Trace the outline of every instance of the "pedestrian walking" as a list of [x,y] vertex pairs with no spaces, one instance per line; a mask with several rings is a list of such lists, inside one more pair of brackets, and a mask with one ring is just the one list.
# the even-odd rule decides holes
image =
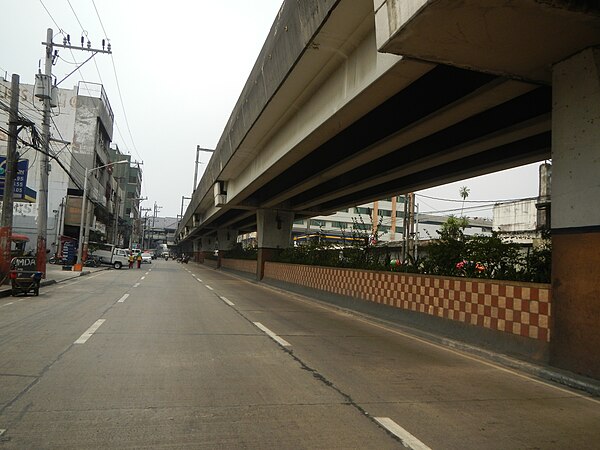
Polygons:
[[129,269],[133,268],[134,260],[134,256],[132,252],[131,252],[128,257]]
[[141,268],[142,256],[141,252],[139,252],[136,259],[137,259],[137,267],[138,269]]

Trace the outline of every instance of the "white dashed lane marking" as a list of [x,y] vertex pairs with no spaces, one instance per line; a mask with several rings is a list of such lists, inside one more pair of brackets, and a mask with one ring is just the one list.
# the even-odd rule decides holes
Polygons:
[[259,322],[253,322],[255,326],[256,326],[260,329],[272,339],[276,342],[282,346],[287,347],[291,347],[291,344],[282,338],[278,336],[269,329],[263,325]]
[[226,298],[221,296],[219,298],[228,305],[231,306],[235,306],[235,304]]
[[107,319],[99,319],[85,332],[73,343],[78,344],[84,344],[97,330],[105,321]]
[[400,439],[404,447],[408,448],[412,450],[432,450],[428,446],[423,443],[418,439],[395,422],[389,418],[383,418],[375,418],[376,421],[385,428]]
[[131,294],[125,294],[116,302],[121,303],[123,303],[129,296]]

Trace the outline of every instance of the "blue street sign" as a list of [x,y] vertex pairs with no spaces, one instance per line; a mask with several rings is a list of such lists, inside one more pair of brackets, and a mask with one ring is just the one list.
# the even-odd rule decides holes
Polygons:
[[[16,200],[20,200],[25,199],[31,202],[31,192],[32,190],[26,187],[28,171],[28,160],[24,159],[25,160],[19,160],[17,164],[17,169],[13,185],[13,198]],[[3,197],[4,193],[4,189],[6,169],[6,156],[0,156],[0,197]],[[35,202],[35,195],[34,200]]]

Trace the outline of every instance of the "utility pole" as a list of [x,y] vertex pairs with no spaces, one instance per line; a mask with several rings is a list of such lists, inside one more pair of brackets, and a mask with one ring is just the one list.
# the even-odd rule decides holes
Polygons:
[[46,253],[48,204],[48,173],[50,134],[51,94],[52,69],[53,57],[53,47],[52,42],[53,34],[53,30],[48,28],[45,45],[46,45],[45,70],[43,77],[40,77],[44,86],[44,93],[42,98],[43,104],[42,135],[42,153],[40,156],[40,184],[37,197],[38,209],[36,260],[37,270],[45,274],[46,270]]
[[113,242],[116,246],[118,243],[118,229],[119,209],[119,201],[118,190],[117,188],[117,192],[115,195],[115,210],[114,214],[115,218],[114,227]]
[[159,206],[155,200],[154,205],[153,216],[153,220],[152,225],[154,229],[155,225],[155,222],[158,212],[159,209],[162,209],[162,206]]
[[[134,224],[133,220],[131,220],[131,227],[129,239],[129,245],[128,247],[131,251],[133,248],[133,240],[134,228]],[[137,206],[136,210],[140,209],[139,208],[139,202],[147,200],[147,197],[143,197],[141,198],[135,198],[131,199],[131,202],[137,202]],[[141,211],[138,211],[138,218],[134,220],[141,222]],[[130,214],[130,219],[133,219],[133,216],[132,218]],[[133,210],[132,213],[133,215]]]
[[19,75],[13,73],[11,83],[11,97],[9,117],[9,131],[7,152],[5,164],[6,164],[2,212],[2,217],[0,233],[1,270],[3,277],[10,271],[11,251],[12,225],[13,219],[13,193],[16,164],[18,159],[17,154],[18,119],[20,80]]
[[140,213],[145,212],[144,218],[142,224],[142,236],[141,249],[139,250],[143,251],[144,249],[144,245],[146,229],[146,224],[148,216],[147,213],[153,209],[150,208],[140,208]]
[[408,249],[408,243],[409,227],[408,218],[409,214],[408,203],[408,193],[402,196],[404,200],[403,223],[403,235],[402,258],[402,262],[405,263],[407,259]]
[[408,200],[408,220],[407,245],[407,255],[414,259],[414,249],[415,223],[415,196],[414,192],[408,194],[407,198]]
[[57,220],[56,225],[56,233],[55,238],[56,248],[56,252],[54,256],[57,257],[60,249],[60,237],[62,236],[64,224],[64,209],[66,202],[66,196],[61,201],[59,208]]
[[[87,48],[84,47],[84,36],[81,37],[81,47],[72,46],[70,42],[70,36],[64,37],[62,45],[53,43],[53,30],[48,28],[45,42],[41,43],[46,46],[45,66],[44,75],[40,74],[37,78],[44,86],[42,97],[43,103],[42,138],[42,154],[40,158],[40,184],[38,188],[38,195],[37,252],[36,256],[37,270],[46,273],[46,252],[48,205],[48,175],[50,147],[50,126],[52,83],[52,66],[59,50],[54,50],[55,47],[92,52],[91,56],[83,63],[79,65],[56,85],[62,82],[98,53],[111,53],[111,46],[109,42],[107,51],[104,49],[105,41],[103,40],[103,50],[91,48],[91,41],[87,41]],[[82,198],[82,209],[86,199]]]

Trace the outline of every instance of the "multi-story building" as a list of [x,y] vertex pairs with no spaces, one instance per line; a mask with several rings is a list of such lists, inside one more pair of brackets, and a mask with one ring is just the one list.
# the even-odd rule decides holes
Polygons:
[[[115,218],[123,215],[123,204],[119,202],[125,194],[112,172],[118,167],[109,164],[125,158],[118,152],[111,152],[110,145],[113,131],[114,115],[103,87],[97,84],[81,82],[72,89],[57,89],[57,95],[53,100],[51,123],[50,162],[48,181],[48,222],[47,239],[48,249],[53,253],[60,252],[62,242],[79,239],[83,190],[86,167],[89,171],[88,186],[88,197],[93,205],[88,220],[90,227],[90,241],[112,241],[116,239],[114,229]],[[33,192],[32,196],[15,200],[13,223],[14,232],[26,235],[30,239],[26,249],[35,251],[38,210],[34,196],[40,187],[40,158],[38,149],[21,145],[18,149],[20,161],[27,166],[26,184],[29,192]],[[36,90],[34,85],[20,84],[19,113],[32,121],[37,129],[41,131],[42,105],[35,95]],[[0,78],[0,100],[9,105],[11,96],[10,82]],[[0,131],[0,154],[6,155],[7,134]],[[0,123],[8,123],[8,112],[0,109]],[[28,136],[19,136],[26,141]]]
[[118,146],[114,145],[110,150],[111,157],[115,160],[127,160],[129,164],[115,165],[113,171],[113,176],[119,185],[120,196],[115,199],[119,207],[118,223],[113,216],[114,223],[111,232],[114,237],[113,242],[119,246],[128,247],[140,241],[140,210],[142,179],[142,171],[137,163],[132,163],[130,155],[123,155],[119,150]]
[[[406,233],[411,234],[418,239],[425,240],[438,237],[436,232],[447,219],[447,216],[414,213],[412,228],[408,227],[408,218],[406,222],[407,228],[405,228],[405,216],[409,217],[411,213],[405,208],[406,202],[404,196],[397,196],[346,209],[327,216],[319,216],[308,219],[302,219],[294,221],[293,234],[296,241],[303,241],[306,235],[313,235],[319,232],[334,239],[341,237],[351,237],[353,230],[369,233],[377,237],[379,241],[390,242],[403,240]],[[492,220],[484,218],[468,218],[468,225],[464,231],[466,235],[483,234],[490,234],[492,227]]]

